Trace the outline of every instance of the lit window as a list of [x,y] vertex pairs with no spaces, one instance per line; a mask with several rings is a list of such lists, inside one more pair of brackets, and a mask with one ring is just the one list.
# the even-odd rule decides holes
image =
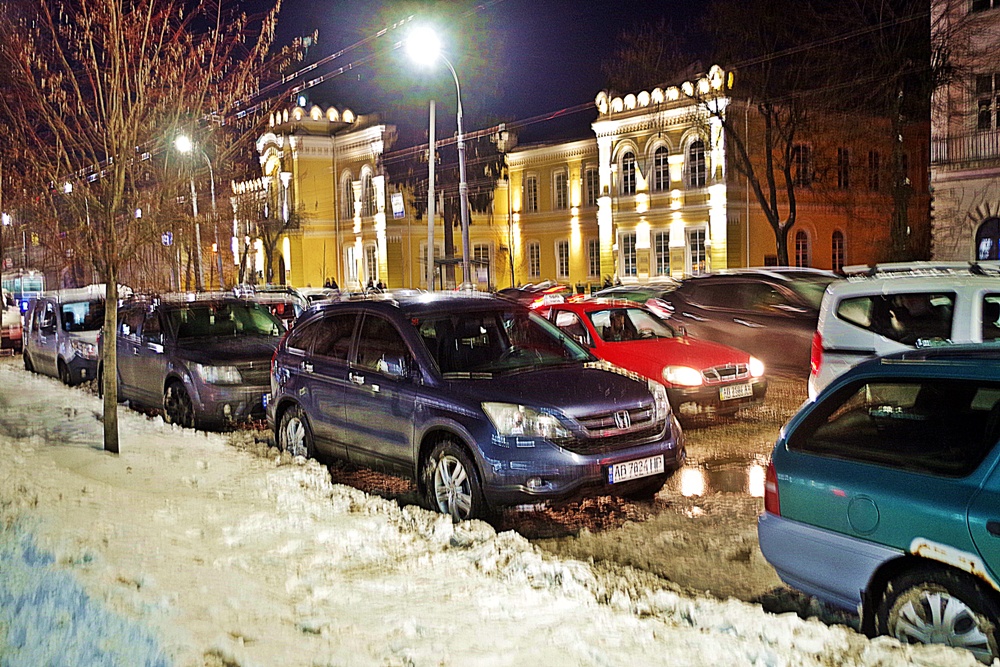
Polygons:
[[633,232],[622,234],[620,246],[621,250],[621,274],[624,276],[637,276],[636,234]]
[[705,150],[705,143],[701,140],[696,140],[689,145],[688,149],[687,172],[688,178],[687,185],[692,188],[705,187],[707,180],[707,172]]
[[653,160],[653,190],[658,192],[669,190],[669,175],[668,152],[665,146],[660,146],[655,150]]
[[342,186],[342,214],[345,219],[350,219],[354,217],[354,198],[353,185],[350,176],[347,176],[344,180]]
[[372,178],[370,174],[364,174],[362,181],[362,216],[370,216],[374,215],[376,209],[375,202],[375,191]]
[[693,229],[688,232],[688,245],[691,267],[691,275],[697,275],[704,273],[708,270],[707,259],[706,233],[704,229]]
[[622,155],[621,164],[621,186],[620,193],[624,195],[634,195],[636,192],[636,163],[634,153],[627,152]]
[[559,210],[563,210],[568,209],[568,178],[567,173],[563,170],[555,171],[553,182],[553,195],[554,209]]
[[588,240],[587,246],[588,250],[588,277],[597,278],[601,275],[600,252],[600,244],[599,239],[594,238]]
[[524,212],[538,212],[538,180],[536,175],[529,175],[525,177],[524,188]]
[[585,205],[589,207],[596,206],[599,195],[599,174],[596,167],[588,166],[585,170],[585,184],[586,198]]

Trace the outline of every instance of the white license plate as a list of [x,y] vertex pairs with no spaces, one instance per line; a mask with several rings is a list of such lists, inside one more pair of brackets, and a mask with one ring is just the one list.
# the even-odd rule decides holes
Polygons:
[[753,389],[751,384],[747,383],[745,384],[729,385],[720,387],[720,400],[727,400],[748,397],[753,395]]
[[650,457],[611,465],[608,469],[608,482],[612,484],[653,475],[659,474],[664,472],[664,459],[663,455],[659,455]]

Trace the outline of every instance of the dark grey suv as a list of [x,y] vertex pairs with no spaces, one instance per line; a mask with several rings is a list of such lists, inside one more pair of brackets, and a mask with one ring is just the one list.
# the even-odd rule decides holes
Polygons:
[[121,307],[118,314],[117,357],[119,399],[151,407],[162,407],[165,421],[186,426],[220,426],[237,420],[262,419],[265,414],[264,397],[268,391],[270,360],[285,328],[265,306],[232,296],[212,295],[171,295],[155,300],[137,300]]
[[820,306],[825,288],[839,277],[832,272],[806,268],[772,267],[759,269],[740,269],[689,278],[663,298],[671,308],[671,322],[682,326],[693,335],[741,349],[762,360],[768,368],[804,377],[809,374],[812,336],[816,329]]
[[268,419],[280,447],[296,455],[312,456],[320,452],[413,478],[430,507],[460,520],[484,515],[496,507],[570,500],[581,496],[609,494],[651,497],[686,459],[682,431],[670,410],[664,386],[601,362],[558,329],[522,305],[488,295],[419,293],[395,298],[391,295],[323,304],[304,314],[279,346],[273,363]]

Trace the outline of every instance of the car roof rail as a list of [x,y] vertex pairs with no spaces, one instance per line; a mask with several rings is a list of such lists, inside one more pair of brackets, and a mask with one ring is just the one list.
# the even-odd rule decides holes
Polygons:
[[872,278],[961,275],[969,275],[1000,276],[1000,261],[965,262],[949,261],[936,262],[930,261],[915,261],[913,262],[881,263],[873,265],[853,265],[843,267],[843,271],[849,280],[857,281]]

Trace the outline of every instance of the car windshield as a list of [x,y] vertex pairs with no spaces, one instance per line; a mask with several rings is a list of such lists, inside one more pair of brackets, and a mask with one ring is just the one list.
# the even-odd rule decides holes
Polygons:
[[196,338],[222,336],[241,336],[252,335],[278,337],[286,330],[283,326],[265,307],[258,304],[240,303],[192,303],[170,309],[167,314],[168,325],[175,334],[179,341]]
[[675,333],[668,325],[651,313],[641,308],[610,308],[588,313],[594,328],[604,342],[623,342],[643,339],[670,338],[674,337]]
[[102,328],[105,312],[104,301],[81,301],[83,302],[62,303],[62,319],[64,331],[71,332],[96,331]]
[[574,362],[589,361],[593,359],[588,351],[539,316],[519,309],[498,310],[452,313],[412,319],[421,339],[445,377],[468,376],[488,377],[499,373],[519,371]]
[[832,277],[818,276],[816,277],[803,277],[790,281],[790,286],[804,301],[817,310],[820,308],[823,295],[828,285],[836,279]]

